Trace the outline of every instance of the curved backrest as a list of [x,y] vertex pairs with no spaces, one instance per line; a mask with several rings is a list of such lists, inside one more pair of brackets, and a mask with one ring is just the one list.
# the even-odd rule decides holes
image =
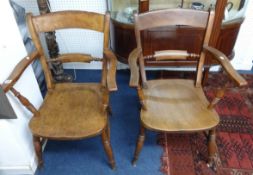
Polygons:
[[[27,15],[27,22],[32,39],[35,46],[39,53],[40,57],[41,64],[44,72],[47,85],[48,89],[53,88],[53,82],[51,72],[49,68],[48,62],[46,58],[46,54],[44,52],[40,39],[39,34],[43,32],[54,32],[55,30],[62,29],[76,28],[93,30],[104,33],[104,37],[103,46],[104,50],[109,49],[109,30],[110,14],[106,13],[105,15],[92,12],[78,11],[57,11],[59,12],[54,12],[37,16],[33,16],[31,13]],[[78,55],[83,58],[87,56],[87,60],[90,60],[90,57],[85,55],[82,56]]]
[[104,15],[96,13],[91,12],[75,11],[58,11],[60,12],[49,13],[44,15],[36,16],[33,17],[32,20],[38,32],[47,32],[54,31],[58,29],[75,28],[80,28],[93,30],[101,32],[105,31],[104,30]]
[[[144,55],[142,46],[143,42],[141,40],[141,31],[151,31],[156,28],[172,26],[176,27],[179,26],[187,26],[200,29],[204,31],[204,37],[200,39],[201,41],[201,46],[204,44],[208,44],[209,42],[213,26],[214,18],[214,11],[202,11],[198,10],[177,8],[178,9],[167,9],[151,11],[145,13],[139,14],[135,14],[135,32],[137,47],[138,52],[140,52],[139,59],[140,70],[143,84],[147,81],[146,79],[146,75],[144,67],[144,59],[151,59],[156,58],[157,63],[160,61],[170,60],[186,59],[190,57],[195,59],[199,58],[197,69],[198,69],[197,76],[196,84],[200,85],[202,77],[202,71],[203,65],[205,61],[205,55],[202,53],[189,53],[185,50],[178,50],[174,49],[172,50],[154,51],[154,55]],[[172,38],[175,40],[178,35],[179,34],[175,34]],[[150,40],[149,41],[145,41],[146,46]],[[186,38],[187,40],[187,36],[183,36]],[[178,64],[180,66],[180,60]],[[152,46],[152,43],[149,45]]]
[[136,26],[138,30],[144,30],[146,29],[160,27],[172,25],[185,25],[195,27],[205,28],[207,24],[209,13],[204,11],[195,10],[187,9],[165,9],[167,10],[163,10],[151,11],[146,13],[138,14],[140,15],[135,14],[135,24],[136,22],[135,28]]

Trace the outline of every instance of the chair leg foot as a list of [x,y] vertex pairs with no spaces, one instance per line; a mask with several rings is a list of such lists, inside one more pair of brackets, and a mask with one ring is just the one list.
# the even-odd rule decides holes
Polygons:
[[109,163],[110,163],[112,169],[115,169],[115,162],[112,149],[110,142],[108,138],[108,135],[106,130],[107,129],[103,130],[102,135],[101,133],[102,141],[103,145],[108,158],[109,159]]
[[40,137],[33,136],[33,143],[35,151],[38,161],[38,166],[40,169],[43,165],[42,152],[42,144],[40,140]]
[[142,148],[145,140],[145,128],[142,126],[141,125],[140,132],[137,142],[135,151],[133,160],[132,161],[132,165],[135,166]]
[[208,157],[209,155],[208,160],[208,164],[207,162],[208,167],[212,168],[212,169],[216,168],[214,167],[215,165],[214,160],[217,153],[217,146],[215,140],[216,140],[216,136],[215,129],[213,129],[209,131],[208,136]]

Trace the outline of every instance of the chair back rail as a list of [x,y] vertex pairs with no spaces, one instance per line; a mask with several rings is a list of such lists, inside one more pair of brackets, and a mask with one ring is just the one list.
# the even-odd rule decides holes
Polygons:
[[[175,50],[169,50],[157,51],[152,55],[147,55],[143,56],[142,50],[141,31],[159,27],[170,26],[184,25],[192,27],[201,28],[205,29],[205,35],[203,39],[203,43],[205,44],[209,42],[213,24],[214,18],[214,11],[209,12],[189,9],[167,9],[165,10],[160,10],[152,11],[141,14],[135,14],[135,32],[137,45],[137,49],[141,52],[138,59],[140,68],[140,71],[142,79],[142,83],[145,88],[147,80],[144,63],[144,59],[147,59],[155,57],[156,61],[175,60],[180,60],[190,58],[197,58],[199,61],[197,67],[196,86],[199,86],[201,84],[203,68],[205,60],[205,54],[199,53],[188,53],[187,51]],[[132,81],[132,86],[134,83],[136,87],[138,85]],[[137,72],[136,70],[133,72]],[[132,55],[129,56],[133,57]]]
[[[47,32],[54,31],[59,29],[74,28],[80,28],[94,30],[99,32],[103,32],[104,30],[104,15],[91,12],[73,11],[59,11],[61,12],[50,13],[43,15],[33,17],[32,20],[35,26],[35,27],[38,32]],[[88,19],[91,18],[94,20],[85,20]]]
[[[137,46],[137,48],[132,51],[129,56],[129,65],[131,70],[130,85],[131,87],[135,87],[138,89],[141,82],[143,88],[147,88],[147,81],[145,68],[144,61],[146,59],[151,59],[155,58],[155,61],[164,61],[168,60],[180,63],[180,61],[185,59],[192,58],[197,59],[196,69],[197,67],[195,86],[198,88],[202,86],[203,72],[206,54],[206,52],[213,55],[212,58],[219,62],[221,66],[225,69],[231,79],[239,86],[244,86],[248,83],[234,70],[227,57],[222,53],[216,49],[209,46],[208,45],[213,28],[214,18],[215,14],[214,11],[207,12],[189,9],[166,9],[164,10],[160,10],[147,12],[142,14],[135,14],[135,31]],[[160,50],[156,51],[151,55],[143,55],[142,43],[141,38],[141,31],[148,30],[153,28],[167,26],[171,25],[186,25],[192,27],[196,27],[205,29],[205,35],[203,36],[202,43],[203,46],[200,53],[189,53],[185,50]],[[220,92],[216,94],[215,99],[210,103],[209,108],[213,108],[222,97]],[[139,72],[141,75],[141,81],[139,79]]]
[[[116,68],[115,61],[116,57],[114,55],[109,49],[109,30],[110,14],[106,13],[105,15],[91,12],[77,11],[58,11],[60,12],[55,12],[37,16],[32,16],[32,14],[27,14],[27,21],[30,33],[33,40],[35,46],[38,51],[40,56],[40,60],[44,73],[48,90],[54,88],[54,83],[51,71],[50,70],[49,65],[51,62],[60,61],[64,63],[67,62],[84,62],[99,61],[103,61],[103,69],[108,69],[107,71],[103,71],[101,81],[102,85],[107,88],[111,88],[112,91],[117,89],[115,78],[115,74]],[[107,61],[100,60],[99,58],[95,58],[90,55],[86,54],[82,54],[72,53],[61,55],[58,58],[48,59],[43,49],[40,39],[39,34],[43,32],[51,32],[60,29],[67,29],[69,28],[76,28],[87,29],[96,31],[104,33],[104,39],[103,44],[104,51],[108,50],[105,58]],[[91,19],[93,20],[86,20]]]
[[168,10],[163,10],[151,11],[146,13],[138,14],[140,15],[135,14],[135,20],[137,23],[136,28],[137,26],[137,30],[142,30],[154,28],[159,27],[168,26],[173,25],[171,26],[178,25],[185,25],[194,27],[205,28],[207,24],[207,20],[209,15],[209,13],[204,11],[200,11],[187,9],[166,9]]

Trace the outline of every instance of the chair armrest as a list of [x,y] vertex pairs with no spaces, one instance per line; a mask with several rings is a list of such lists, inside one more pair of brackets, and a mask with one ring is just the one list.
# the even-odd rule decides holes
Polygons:
[[109,91],[115,91],[117,90],[116,77],[117,62],[117,58],[116,57],[112,51],[108,49],[104,49],[104,53],[103,51],[104,56],[107,61],[106,61],[108,66],[109,66],[106,77],[107,86]]
[[39,56],[39,52],[37,51],[35,51],[30,54],[22,59],[15,67],[13,71],[11,73],[9,77],[3,82],[2,87],[4,91],[4,92],[8,92],[14,85],[18,80],[27,67]]
[[238,86],[246,86],[247,84],[246,80],[234,69],[226,55],[223,54],[223,53],[216,49],[207,45],[204,45],[203,47],[204,51],[207,51],[214,56],[213,58],[218,61],[225,70],[231,79],[235,81],[236,82]]
[[138,87],[139,85],[139,68],[137,64],[137,61],[139,56],[141,52],[136,47],[129,55],[128,59],[130,70],[130,79],[129,86],[132,87]]
[[60,55],[56,58],[51,59],[47,60],[48,63],[52,62],[59,61],[63,63],[70,62],[83,62],[90,63],[92,61],[100,61],[100,59],[98,58],[93,58],[91,55],[87,54],[71,53],[73,54],[62,54]]

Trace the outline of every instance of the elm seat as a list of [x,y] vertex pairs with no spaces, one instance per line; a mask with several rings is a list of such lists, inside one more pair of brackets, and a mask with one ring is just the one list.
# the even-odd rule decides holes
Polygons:
[[219,123],[219,117],[215,110],[207,108],[209,103],[205,96],[201,87],[196,88],[193,80],[175,79],[169,80],[151,80],[147,82],[148,89],[143,90],[145,101],[145,103],[147,110],[141,109],[141,120],[143,125],[147,128],[153,130],[170,132],[191,131],[203,130],[205,129],[212,128]]
[[63,83],[61,84],[56,84],[54,90],[48,92],[46,96],[43,104],[39,110],[39,116],[31,118],[29,125],[31,131],[34,135],[41,136],[46,138],[63,139],[76,139],[83,138],[96,135],[100,133],[105,128],[107,120],[106,114],[103,110],[102,97],[101,88],[102,88],[100,84],[91,83],[81,84]]

